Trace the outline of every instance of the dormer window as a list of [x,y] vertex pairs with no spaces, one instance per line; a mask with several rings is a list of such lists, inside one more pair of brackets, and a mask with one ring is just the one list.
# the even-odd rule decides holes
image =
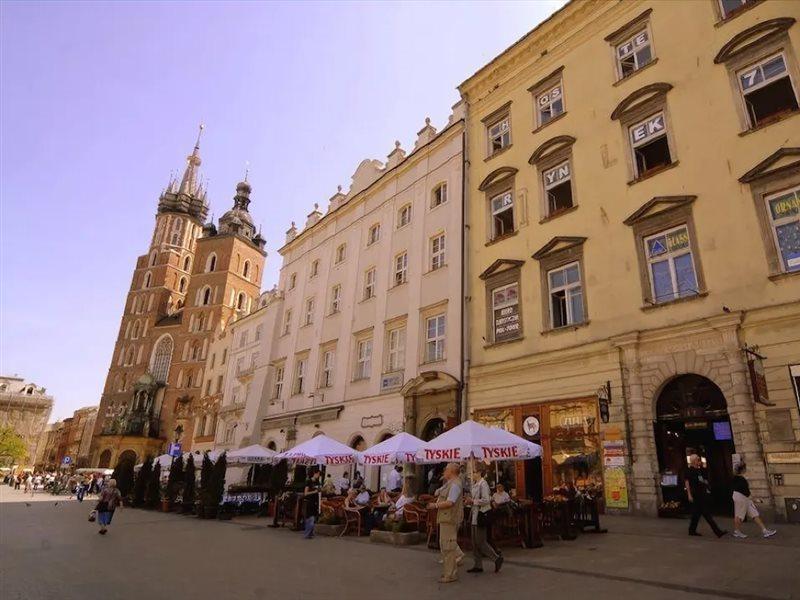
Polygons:
[[380,238],[380,224],[376,223],[370,227],[368,233],[367,246],[370,246],[376,243]]

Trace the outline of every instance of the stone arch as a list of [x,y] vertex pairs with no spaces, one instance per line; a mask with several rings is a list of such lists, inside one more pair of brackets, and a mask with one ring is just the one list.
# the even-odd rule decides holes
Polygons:
[[112,451],[109,447],[101,452],[99,457],[98,464],[98,468],[109,468],[111,463]]
[[375,437],[375,442],[371,445],[375,445],[384,441],[394,436],[395,432],[385,429],[379,432]]
[[117,460],[117,464],[118,464],[124,461],[129,461],[135,465],[137,459],[137,455],[135,451],[131,449],[127,449],[120,454]]
[[367,445],[365,439],[361,433],[355,433],[350,437],[350,441],[348,443],[349,447],[360,451],[366,449]]

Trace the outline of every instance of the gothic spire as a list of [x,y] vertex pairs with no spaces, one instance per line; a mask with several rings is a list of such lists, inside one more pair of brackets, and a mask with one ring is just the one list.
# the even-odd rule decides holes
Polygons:
[[197,193],[198,187],[197,176],[198,178],[198,169],[201,163],[199,152],[200,139],[205,125],[200,124],[197,139],[192,154],[187,157],[187,165],[177,193],[182,194],[193,195]]

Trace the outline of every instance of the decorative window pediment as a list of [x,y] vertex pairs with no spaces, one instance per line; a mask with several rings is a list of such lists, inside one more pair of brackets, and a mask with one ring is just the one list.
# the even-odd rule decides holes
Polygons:
[[587,238],[574,236],[556,236],[532,255],[532,258],[540,261],[561,252],[583,245]]
[[479,191],[485,191],[490,187],[503,181],[515,175],[518,171],[518,169],[511,167],[501,167],[491,172],[481,183],[479,186]]
[[570,148],[576,141],[574,137],[567,135],[562,135],[550,139],[541,144],[531,155],[528,162],[532,165],[542,161],[545,161],[551,157],[560,153]]
[[686,207],[692,204],[696,198],[694,194],[684,196],[670,196],[654,197],[623,221],[624,224],[631,226],[646,220],[682,207]]
[[759,23],[733,36],[720,50],[714,59],[715,64],[723,63],[735,58],[755,47],[772,41],[783,34],[797,21],[792,17],[784,17],[769,20]]
[[779,149],[758,164],[739,178],[739,182],[744,183],[749,183],[776,175],[782,174],[789,170],[800,169],[800,147],[786,147]]
[[524,263],[522,260],[508,259],[497,259],[483,272],[479,276],[480,280],[485,280],[493,276],[503,272],[521,268]]
[[644,86],[633,92],[623,99],[614,110],[611,115],[612,120],[622,119],[641,108],[658,99],[662,100],[668,91],[674,88],[670,83],[658,82]]

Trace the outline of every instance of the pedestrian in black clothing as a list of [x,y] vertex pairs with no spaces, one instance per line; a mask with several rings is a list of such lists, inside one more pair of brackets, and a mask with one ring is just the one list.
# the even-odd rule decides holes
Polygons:
[[697,531],[697,527],[701,516],[706,520],[717,537],[721,537],[727,534],[727,531],[722,530],[716,523],[710,513],[707,502],[707,497],[709,493],[708,483],[702,468],[702,461],[698,455],[693,454],[689,457],[690,461],[690,466],[686,475],[685,486],[689,502],[692,506],[691,519],[689,527],[689,536],[701,536]]

